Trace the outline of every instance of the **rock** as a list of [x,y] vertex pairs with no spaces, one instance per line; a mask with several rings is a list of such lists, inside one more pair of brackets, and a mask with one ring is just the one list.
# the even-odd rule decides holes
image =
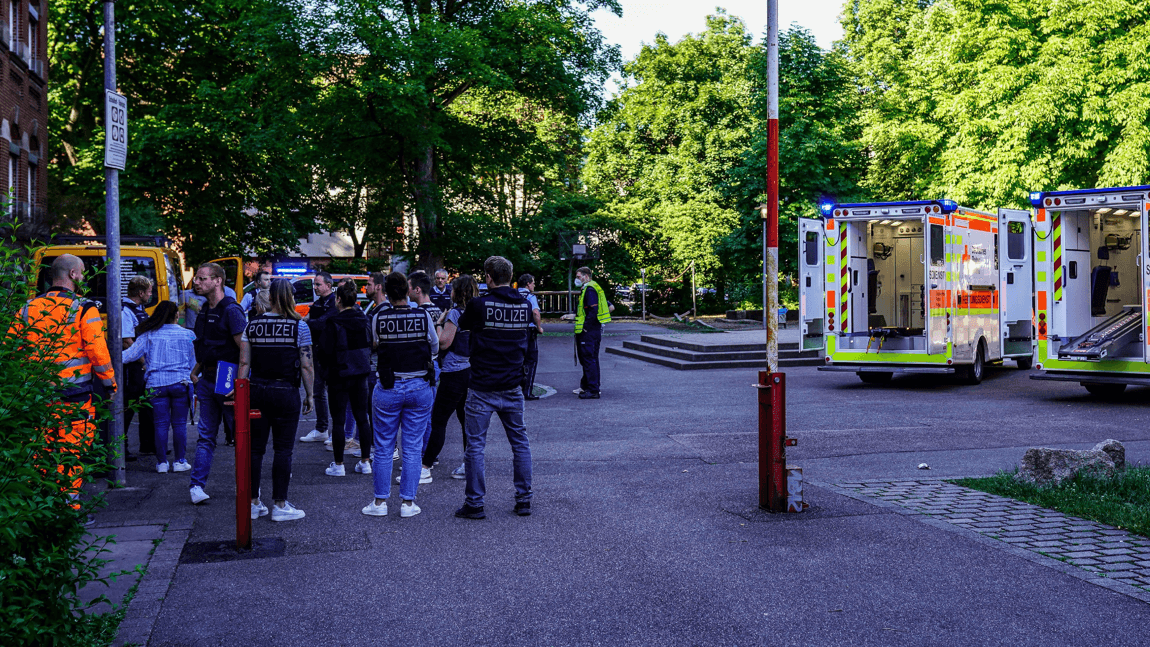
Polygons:
[[1123,471],[1125,467],[1125,449],[1121,442],[1111,439],[1107,439],[1097,444],[1093,449],[1095,451],[1101,451],[1109,455],[1113,462],[1116,470]]
[[1025,453],[1018,473],[1015,478],[1020,481],[1031,483],[1041,486],[1048,485],[1057,485],[1076,474],[1084,472],[1112,478],[1116,473],[1115,462],[1107,452],[1098,449],[1086,450],[1073,450],[1046,448],[1030,448]]

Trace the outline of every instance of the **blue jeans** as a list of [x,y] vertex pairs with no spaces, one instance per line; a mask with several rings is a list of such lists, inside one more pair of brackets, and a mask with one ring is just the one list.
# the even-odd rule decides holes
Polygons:
[[174,461],[186,460],[186,436],[189,404],[192,385],[182,382],[158,387],[152,391],[151,404],[154,411],[154,443],[158,463],[167,462],[166,453],[168,442],[168,431],[170,426],[173,432]]
[[487,433],[492,413],[496,413],[500,418],[513,453],[514,482],[516,491],[515,502],[531,501],[532,466],[529,442],[523,420],[524,396],[520,387],[504,391],[486,392],[469,389],[466,404],[466,420],[465,429],[467,444],[465,453],[466,475],[466,504],[475,507],[483,507],[485,492],[485,473],[484,456]]
[[391,464],[398,431],[402,427],[402,471],[400,485],[400,495],[403,500],[414,500],[421,472],[422,439],[429,420],[434,399],[430,385],[423,377],[396,381],[393,389],[383,389],[377,383],[373,393],[374,461],[373,477],[375,498],[385,500],[389,497],[391,486],[391,470],[382,468]]
[[224,406],[224,396],[215,393],[215,380],[202,377],[195,385],[194,390],[200,406],[198,425],[199,436],[196,446],[196,453],[189,486],[204,486],[210,473],[220,422],[234,430],[234,412],[232,408]]

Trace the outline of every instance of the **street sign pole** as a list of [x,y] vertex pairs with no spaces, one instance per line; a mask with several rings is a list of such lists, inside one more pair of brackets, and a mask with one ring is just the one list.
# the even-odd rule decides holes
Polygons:
[[[105,164],[105,188],[107,264],[107,305],[106,309],[109,332],[109,346],[117,387],[113,401],[111,427],[111,442],[118,451],[114,461],[114,481],[116,486],[126,486],[125,458],[127,446],[124,425],[125,383],[122,359],[121,282],[121,266],[118,169],[107,166],[107,154]],[[115,23],[114,0],[104,0],[104,89],[116,92],[115,35]],[[109,113],[105,97],[106,149],[110,144],[108,133]]]

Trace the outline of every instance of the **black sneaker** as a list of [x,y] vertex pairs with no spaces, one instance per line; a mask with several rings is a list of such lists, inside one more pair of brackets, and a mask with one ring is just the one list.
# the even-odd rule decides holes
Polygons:
[[530,401],[539,400],[541,396],[530,395],[526,395],[525,394],[524,399]]
[[531,516],[531,505],[530,501],[522,501],[516,503],[514,509],[515,513],[520,516]]
[[600,394],[597,392],[593,392],[585,391],[579,394],[579,399],[600,399]]
[[485,519],[485,515],[484,508],[481,506],[476,507],[465,504],[462,507],[455,511],[454,515],[459,518],[474,519]]

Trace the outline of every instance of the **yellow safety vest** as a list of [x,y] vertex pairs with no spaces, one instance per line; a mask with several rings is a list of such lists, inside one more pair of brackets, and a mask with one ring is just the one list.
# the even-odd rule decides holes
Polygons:
[[594,288],[597,294],[598,302],[597,320],[602,324],[610,323],[611,319],[608,304],[603,289],[594,281],[590,281],[584,285],[579,300],[575,323],[575,333],[578,334],[583,331],[585,316],[584,301],[586,292],[589,287]]

